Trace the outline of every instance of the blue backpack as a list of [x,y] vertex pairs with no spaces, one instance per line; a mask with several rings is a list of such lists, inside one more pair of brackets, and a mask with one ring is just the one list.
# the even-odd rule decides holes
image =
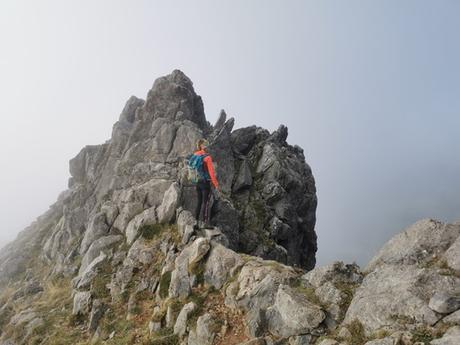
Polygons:
[[200,155],[192,154],[188,160],[187,164],[188,170],[188,178],[191,183],[196,184],[201,181],[207,181],[211,179],[208,173],[204,168],[204,164],[203,159],[210,154],[206,154]]

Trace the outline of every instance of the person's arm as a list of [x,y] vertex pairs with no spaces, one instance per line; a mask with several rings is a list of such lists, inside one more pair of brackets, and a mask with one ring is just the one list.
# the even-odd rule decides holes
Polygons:
[[218,189],[219,187],[218,182],[216,178],[214,169],[212,159],[210,155],[209,155],[203,159],[205,163],[211,179],[211,181],[215,188]]

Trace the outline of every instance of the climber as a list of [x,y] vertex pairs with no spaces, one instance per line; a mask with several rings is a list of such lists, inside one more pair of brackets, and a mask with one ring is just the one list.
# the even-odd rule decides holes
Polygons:
[[[199,227],[212,228],[210,221],[210,216],[209,203],[211,196],[211,182],[219,196],[220,191],[217,179],[216,178],[213,164],[211,156],[206,150],[210,143],[205,139],[199,139],[197,142],[197,151],[195,151],[193,155],[199,156],[204,155],[203,161],[204,179],[199,179],[196,184],[198,199],[195,215],[195,217]],[[200,215],[204,213],[202,224],[201,222]]]

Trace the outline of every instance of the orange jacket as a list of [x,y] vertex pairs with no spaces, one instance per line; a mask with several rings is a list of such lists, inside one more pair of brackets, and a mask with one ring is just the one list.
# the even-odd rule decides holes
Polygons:
[[[218,182],[216,178],[214,169],[212,159],[210,155],[209,155],[203,159],[204,165],[210,176],[212,184],[213,184],[215,188],[218,188]],[[197,150],[199,151],[195,151],[194,154],[198,155],[202,155],[206,153],[204,150]]]

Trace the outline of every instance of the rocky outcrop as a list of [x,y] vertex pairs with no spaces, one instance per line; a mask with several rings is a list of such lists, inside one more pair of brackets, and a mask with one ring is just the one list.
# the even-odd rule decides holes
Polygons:
[[[314,180],[301,148],[286,142],[288,131],[283,124],[273,133],[254,125],[233,130],[234,122],[223,110],[214,126],[206,120],[201,99],[194,91],[192,82],[179,70],[156,80],[145,101],[131,96],[113,128],[112,137],[104,144],[85,147],[70,163],[69,187],[48,210],[0,252],[0,345],[56,343],[127,343],[198,345],[225,345],[396,344],[458,344],[460,294],[459,247],[460,223],[446,224],[429,219],[418,222],[390,240],[362,271],[358,265],[339,262],[315,268],[316,239],[315,226],[316,194]],[[202,137],[208,138],[223,196],[212,200],[212,229],[195,229],[195,188],[187,183],[184,158],[193,150],[195,141]]]
[[[103,144],[87,146],[70,161],[69,189],[62,193],[55,204],[1,253],[0,278],[4,281],[21,272],[31,258],[20,245],[36,246],[36,253],[54,267],[54,273],[72,276],[77,268],[82,272],[103,248],[91,248],[98,240],[110,246],[106,241],[124,236],[129,245],[133,243],[143,225],[169,223],[177,221],[177,207],[194,213],[196,200],[194,188],[186,180],[185,157],[194,150],[197,139],[207,137],[211,144],[209,148],[216,166],[216,171],[222,190],[227,197],[213,200],[212,223],[220,228],[227,246],[234,250],[310,269],[315,265],[316,237],[314,230],[316,203],[315,184],[311,171],[305,160],[302,149],[287,143],[287,128],[282,125],[273,133],[255,126],[233,130],[234,118],[229,119],[223,110],[214,127],[206,119],[201,98],[195,93],[192,81],[180,71],[176,70],[169,75],[156,80],[145,101],[131,96],[113,127],[111,139]],[[80,256],[84,258],[79,268],[75,261]]]
[[434,326],[448,314],[458,309],[458,297],[460,297],[460,272],[454,267],[450,266],[445,258],[460,236],[460,224],[446,224],[430,219],[426,219],[418,222],[408,228],[388,241],[366,267],[367,273],[362,283],[357,289],[345,316],[344,323],[349,323],[353,320],[359,320],[362,324],[366,333],[370,334],[380,330],[385,330],[391,332],[407,328],[407,324],[419,326],[423,325]]

